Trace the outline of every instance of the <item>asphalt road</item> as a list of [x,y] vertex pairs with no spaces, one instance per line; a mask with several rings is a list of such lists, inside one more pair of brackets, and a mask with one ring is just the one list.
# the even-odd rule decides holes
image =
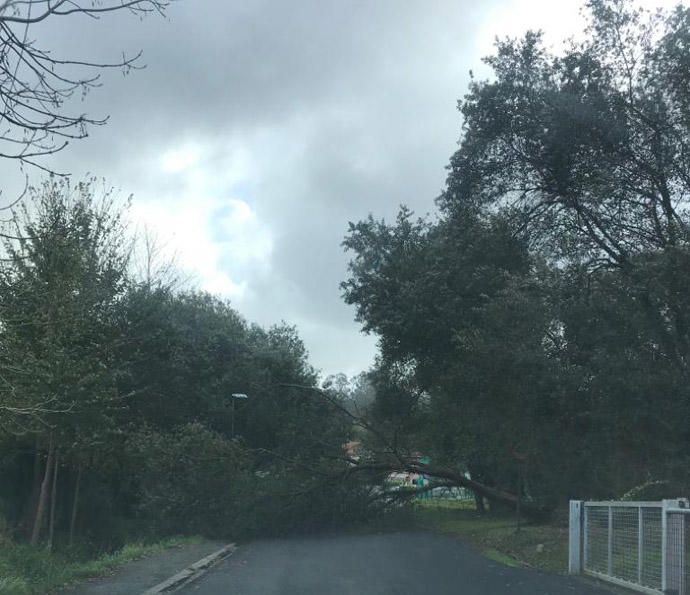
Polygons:
[[609,590],[602,590],[575,578],[546,574],[527,569],[511,568],[485,558],[470,547],[453,538],[424,533],[396,533],[392,534],[343,536],[259,541],[241,547],[230,557],[204,577],[180,592],[187,595],[497,595],[505,593],[519,595],[611,595]]

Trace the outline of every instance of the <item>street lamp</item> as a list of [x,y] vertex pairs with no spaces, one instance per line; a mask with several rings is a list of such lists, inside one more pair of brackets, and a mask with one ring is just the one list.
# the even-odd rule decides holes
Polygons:
[[235,432],[235,399],[247,399],[249,395],[242,393],[232,393],[231,396],[232,405],[231,422],[231,436],[234,440]]

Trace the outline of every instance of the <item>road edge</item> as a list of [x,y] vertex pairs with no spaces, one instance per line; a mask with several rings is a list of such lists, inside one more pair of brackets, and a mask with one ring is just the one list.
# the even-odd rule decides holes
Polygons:
[[215,564],[231,555],[238,548],[235,544],[231,543],[192,564],[176,574],[152,587],[143,592],[141,595],[155,595],[171,593],[193,582],[208,572]]

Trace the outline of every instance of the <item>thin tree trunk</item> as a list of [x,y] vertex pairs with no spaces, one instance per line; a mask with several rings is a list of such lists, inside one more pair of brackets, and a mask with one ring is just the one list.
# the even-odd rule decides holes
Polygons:
[[69,534],[69,545],[72,546],[74,542],[74,537],[76,525],[76,521],[78,509],[80,486],[82,474],[82,469],[81,464],[78,467],[77,476],[75,486],[71,514]]
[[51,497],[50,506],[49,529],[49,548],[51,552],[53,549],[54,530],[55,522],[56,499],[57,491],[57,483],[59,464],[59,450],[56,448],[53,468]]
[[39,539],[43,523],[43,519],[45,515],[45,510],[48,497],[48,493],[50,488],[50,481],[53,464],[54,451],[53,438],[51,433],[50,437],[48,453],[43,480],[41,486],[40,493],[37,505],[31,537],[31,544],[36,545]]
[[484,496],[476,492],[474,492],[475,505],[477,510],[479,514],[483,515],[486,511],[484,503]]
[[522,466],[520,466],[518,472],[517,490],[516,515],[516,533],[519,533],[521,530],[521,513],[522,491]]
[[35,522],[35,515],[40,492],[42,469],[42,465],[40,449],[40,442],[37,437],[35,445],[32,485],[30,494],[25,506],[22,525],[23,525],[23,531],[27,540],[30,539],[32,530]]

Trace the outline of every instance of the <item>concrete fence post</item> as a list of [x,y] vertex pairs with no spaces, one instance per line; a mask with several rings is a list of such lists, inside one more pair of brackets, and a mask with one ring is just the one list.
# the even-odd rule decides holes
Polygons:
[[578,500],[571,500],[569,511],[569,574],[578,574],[582,573],[582,541],[583,519],[582,510],[583,512],[583,502]]

